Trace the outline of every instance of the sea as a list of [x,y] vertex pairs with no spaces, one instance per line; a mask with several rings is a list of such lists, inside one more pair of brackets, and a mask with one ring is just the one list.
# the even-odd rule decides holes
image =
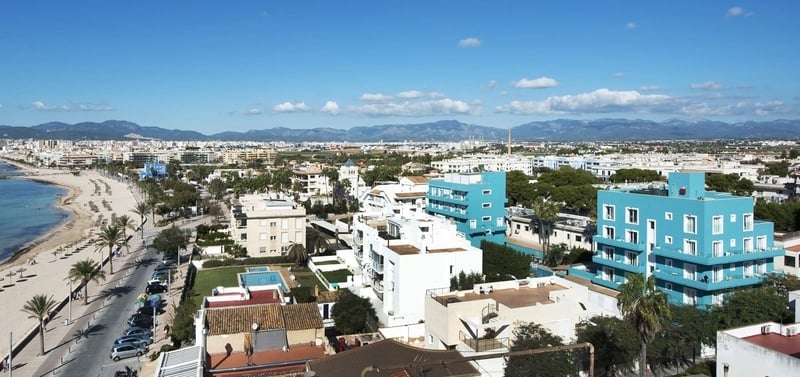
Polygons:
[[70,219],[71,213],[56,207],[57,203],[68,191],[60,186],[18,178],[21,174],[16,167],[0,162],[0,263],[7,261],[15,253],[41,236],[46,234],[64,222]]

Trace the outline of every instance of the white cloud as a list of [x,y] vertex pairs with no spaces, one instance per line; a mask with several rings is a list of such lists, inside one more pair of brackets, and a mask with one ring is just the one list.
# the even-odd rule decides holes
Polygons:
[[541,114],[545,115],[587,113],[636,112],[661,112],[663,108],[671,104],[675,100],[667,95],[649,94],[645,95],[635,91],[615,91],[602,88],[589,93],[583,93],[575,95],[556,96],[550,97],[542,101],[513,101],[506,105],[498,106],[496,112],[524,115]]
[[333,101],[327,101],[324,106],[319,110],[322,112],[327,113],[332,115],[336,115],[340,113],[340,109],[337,103]]
[[426,96],[430,99],[439,99],[446,98],[446,95],[442,93],[436,92],[431,92]]
[[416,90],[408,90],[410,91],[404,91],[399,93],[398,92],[396,96],[397,98],[406,99],[412,99],[419,98],[424,96],[424,93],[421,92]]
[[657,85],[644,85],[639,88],[642,91],[653,91],[660,90],[660,87]]
[[497,83],[495,80],[491,80],[486,84],[481,86],[482,89],[493,89],[495,86],[496,88]]
[[84,104],[79,104],[78,108],[82,111],[91,112],[109,111],[113,111],[115,110],[112,106],[105,104],[100,104],[86,103]]
[[531,88],[535,89],[555,87],[560,84],[556,80],[546,77],[541,77],[539,78],[530,80],[526,78],[523,78],[513,84],[514,87],[519,88]]
[[244,115],[258,115],[262,114],[262,110],[258,108],[252,108],[244,112]]
[[36,101],[31,104],[35,109],[42,111],[70,111],[69,107],[65,105],[59,105],[51,106],[47,105],[40,101]]
[[298,102],[292,103],[287,101],[287,102],[282,103],[274,106],[273,111],[280,113],[290,113],[304,111],[308,111],[309,107],[303,102]]
[[3,107],[3,104],[0,104],[0,109],[4,108]]
[[634,22],[629,22],[626,24],[626,28],[632,30],[637,28],[639,26]]
[[367,102],[380,103],[388,102],[392,100],[393,99],[391,96],[385,95],[381,93],[365,93],[361,95],[360,100]]
[[445,98],[444,99],[420,101],[415,102],[409,101],[398,103],[393,102],[387,103],[373,103],[350,108],[351,111],[357,114],[374,117],[391,116],[414,117],[453,114],[474,114],[478,112],[480,104],[469,104],[462,101]]
[[707,82],[699,83],[693,83],[690,85],[691,89],[712,90],[719,90],[726,89],[726,86],[722,84],[714,82],[715,81],[705,81]]
[[468,47],[466,48],[472,47],[476,47],[481,46],[482,42],[480,39],[472,37],[468,37],[470,38],[463,39],[459,41],[459,46],[462,47]]
[[726,17],[731,17],[748,16],[752,16],[754,13],[739,6],[735,6],[730,8],[726,11]]
[[625,76],[625,74],[621,72],[616,72],[612,74],[613,79],[614,78],[624,78]]

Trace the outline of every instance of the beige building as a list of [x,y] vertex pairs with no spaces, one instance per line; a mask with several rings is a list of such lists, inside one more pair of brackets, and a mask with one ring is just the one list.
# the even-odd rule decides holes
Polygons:
[[291,201],[270,199],[265,195],[244,195],[232,205],[231,235],[235,242],[245,248],[250,256],[270,256],[285,255],[292,244],[297,243],[305,246],[306,220],[306,212],[304,208]]
[[277,154],[275,150],[271,148],[253,148],[251,149],[234,149],[226,150],[223,156],[223,162],[227,164],[236,164],[250,162],[260,160],[267,164],[272,165]]

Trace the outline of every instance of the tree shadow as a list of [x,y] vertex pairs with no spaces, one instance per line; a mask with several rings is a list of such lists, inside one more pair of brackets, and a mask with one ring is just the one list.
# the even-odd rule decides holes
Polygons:
[[128,285],[123,286],[110,288],[109,288],[103,290],[97,295],[106,299],[113,297],[119,298],[132,292],[133,292],[134,288]]

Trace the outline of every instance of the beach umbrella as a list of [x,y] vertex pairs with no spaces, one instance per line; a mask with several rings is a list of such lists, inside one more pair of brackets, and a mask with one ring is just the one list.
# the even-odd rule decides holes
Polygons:
[[10,278],[11,277],[15,276],[16,274],[16,272],[12,271],[10,271],[5,275]]
[[15,273],[19,273],[19,278],[22,278],[23,276],[22,274],[25,270],[26,272],[26,269],[22,267],[21,267],[15,271],[17,272]]

